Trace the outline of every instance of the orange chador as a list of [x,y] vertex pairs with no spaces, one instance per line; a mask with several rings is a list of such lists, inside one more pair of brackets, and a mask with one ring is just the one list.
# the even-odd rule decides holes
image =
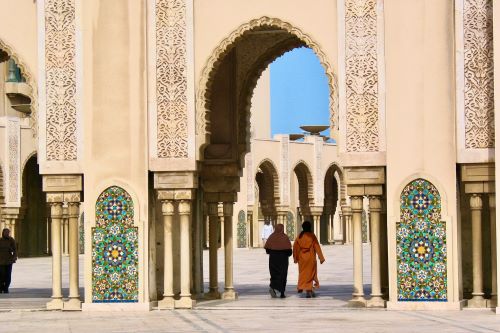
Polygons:
[[319,288],[319,283],[317,275],[317,268],[316,253],[322,263],[325,260],[318,241],[315,235],[311,232],[304,232],[301,236],[297,237],[293,246],[293,254],[294,262],[299,264],[299,277],[297,287],[298,290],[302,290],[309,291]]

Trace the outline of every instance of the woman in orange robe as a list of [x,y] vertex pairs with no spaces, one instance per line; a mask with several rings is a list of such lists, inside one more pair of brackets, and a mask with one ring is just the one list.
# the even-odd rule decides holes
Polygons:
[[318,255],[321,265],[325,260],[320,245],[315,235],[311,231],[311,224],[309,221],[305,221],[302,225],[302,231],[293,244],[293,253],[294,263],[298,263],[299,267],[299,275],[297,287],[298,292],[301,293],[304,289],[307,293],[306,298],[315,297],[314,290],[319,288],[319,283],[317,275],[317,268],[316,255]]

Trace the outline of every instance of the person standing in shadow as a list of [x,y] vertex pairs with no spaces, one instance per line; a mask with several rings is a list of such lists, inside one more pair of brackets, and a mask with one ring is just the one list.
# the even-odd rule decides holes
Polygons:
[[269,256],[270,285],[269,292],[272,298],[277,298],[276,290],[280,292],[280,298],[286,298],[285,293],[289,260],[292,253],[291,243],[288,237],[284,232],[284,224],[277,224],[274,232],[269,237],[265,245],[266,252]]
[[15,263],[17,259],[17,254],[16,243],[14,238],[10,237],[10,230],[6,228],[2,230],[2,236],[0,239],[0,293],[9,293],[9,288],[11,281],[11,275],[13,263]]
[[302,225],[302,231],[295,241],[293,248],[293,253],[294,263],[298,263],[299,267],[299,275],[297,287],[298,292],[302,293],[305,289],[307,298],[315,297],[314,289],[318,289],[320,285],[317,275],[317,268],[316,255],[318,256],[321,264],[325,261],[321,248],[317,239],[313,232],[311,230],[311,222],[305,221]]

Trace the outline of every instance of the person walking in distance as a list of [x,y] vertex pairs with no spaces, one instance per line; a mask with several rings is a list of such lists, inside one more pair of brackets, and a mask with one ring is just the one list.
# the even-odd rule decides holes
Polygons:
[[0,293],[9,293],[9,287],[11,282],[11,278],[12,266],[16,262],[17,258],[17,253],[16,244],[14,238],[10,237],[10,230],[6,228],[2,230],[2,235],[0,239]]
[[297,288],[298,292],[302,293],[305,289],[307,298],[315,297],[314,289],[318,289],[320,287],[317,275],[317,269],[316,254],[318,257],[322,265],[325,260],[321,248],[317,239],[313,232],[311,230],[311,222],[305,221],[302,225],[302,231],[295,241],[293,247],[293,253],[294,263],[298,263],[299,269],[299,274]]
[[291,243],[288,237],[284,232],[284,224],[277,224],[274,233],[271,234],[265,245],[266,252],[269,256],[270,287],[269,291],[272,298],[277,298],[276,290],[280,292],[280,297],[285,298],[285,292],[287,280],[288,265],[289,257],[292,253]]
[[274,229],[269,220],[266,220],[264,223],[263,230],[262,228],[261,238],[263,242],[264,247],[266,243],[271,234],[274,232]]

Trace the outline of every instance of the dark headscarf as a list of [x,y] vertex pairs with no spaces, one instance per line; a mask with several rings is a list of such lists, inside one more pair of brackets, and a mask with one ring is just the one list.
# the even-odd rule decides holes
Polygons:
[[291,243],[288,237],[284,232],[284,225],[282,224],[277,224],[275,230],[270,236],[267,240],[265,244],[265,248],[271,250],[286,250],[291,249]]
[[302,231],[299,236],[299,238],[301,238],[305,232],[311,232],[312,226],[310,221],[304,221],[302,224]]
[[7,239],[11,238],[10,237],[10,230],[8,228],[4,228],[2,231],[2,238]]

